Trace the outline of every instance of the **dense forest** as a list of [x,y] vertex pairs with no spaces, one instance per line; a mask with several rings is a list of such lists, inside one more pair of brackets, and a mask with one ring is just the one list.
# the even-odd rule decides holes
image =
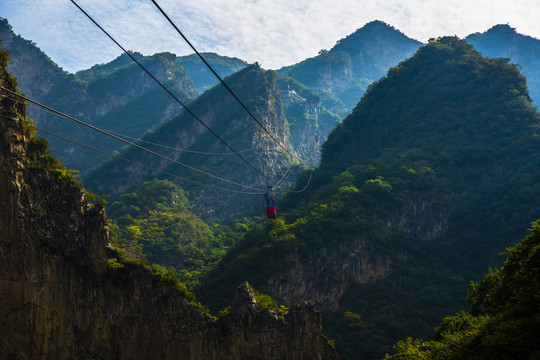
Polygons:
[[468,300],[471,306],[471,312],[461,312],[455,315],[446,317],[434,330],[434,339],[429,341],[408,338],[399,342],[394,346],[395,354],[385,356],[386,360],[424,359],[537,359],[540,355],[540,347],[537,336],[540,332],[540,309],[538,299],[540,292],[540,283],[538,274],[540,269],[540,222],[533,222],[529,234],[516,246],[508,248],[505,253],[508,257],[500,269],[491,269],[480,281],[472,283],[468,293]]

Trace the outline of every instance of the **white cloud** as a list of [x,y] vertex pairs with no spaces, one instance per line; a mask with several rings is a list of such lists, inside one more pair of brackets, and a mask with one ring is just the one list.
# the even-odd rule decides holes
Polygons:
[[[474,32],[481,32],[498,23],[508,23],[522,33],[540,38],[540,24],[535,17],[540,11],[540,4],[535,0],[446,0],[390,0],[384,1],[316,0],[158,0],[161,7],[166,11],[199,51],[212,51],[224,55],[239,57],[249,62],[258,61],[265,68],[277,68],[297,62],[317,54],[320,49],[329,49],[339,40],[372,20],[383,20],[411,37],[425,42],[431,37],[454,34],[462,37]],[[0,3],[0,16],[8,18],[15,32],[33,41],[55,61],[69,71],[75,71],[95,64],[109,61],[120,54],[120,50],[85,17],[71,2],[64,0],[15,0]],[[192,52],[149,0],[78,0],[76,1],[126,48],[148,54],[169,50],[180,55]]]

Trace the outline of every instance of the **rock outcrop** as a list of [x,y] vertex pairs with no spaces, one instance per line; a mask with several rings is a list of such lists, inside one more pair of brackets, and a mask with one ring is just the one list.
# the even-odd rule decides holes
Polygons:
[[[217,319],[186,298],[186,294],[160,276],[153,275],[145,268],[122,260],[108,241],[107,219],[102,206],[90,204],[80,186],[69,178],[65,170],[44,161],[36,165],[36,159],[50,159],[31,135],[31,125],[26,122],[24,105],[14,101],[1,88],[0,139],[0,353],[3,359],[267,359],[337,359],[333,349],[321,334],[321,317],[308,303],[291,308],[285,319],[259,313],[254,308],[249,289],[243,289],[231,314]],[[15,81],[0,67],[0,86],[15,91]]]

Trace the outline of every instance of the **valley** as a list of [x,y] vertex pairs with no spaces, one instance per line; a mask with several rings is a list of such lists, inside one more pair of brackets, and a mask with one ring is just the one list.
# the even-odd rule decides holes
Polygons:
[[[466,37],[443,36],[422,44],[382,21],[372,21],[314,57],[274,71],[231,57],[202,53],[260,124],[251,117],[194,55],[130,53],[185,105],[181,106],[125,55],[74,74],[65,72],[31,42],[15,35],[6,19],[0,22],[0,48],[6,49],[2,86],[22,94],[125,140],[121,142],[52,114],[1,89],[3,138],[2,273],[0,298],[7,299],[1,311],[0,347],[27,356],[110,358],[102,354],[109,352],[142,359],[150,351],[161,358],[234,359],[334,359],[430,359],[489,358],[503,352],[503,359],[526,358],[540,352],[532,339],[538,326],[537,288],[538,240],[540,153],[538,100],[540,77],[536,66],[540,41],[503,24]],[[267,220],[263,201],[269,187],[278,204],[278,219]],[[507,339],[512,331],[520,334],[519,345]],[[30,330],[46,323],[52,324],[41,332]],[[102,328],[112,336],[109,341],[99,332]],[[166,341],[153,334],[166,333]]]

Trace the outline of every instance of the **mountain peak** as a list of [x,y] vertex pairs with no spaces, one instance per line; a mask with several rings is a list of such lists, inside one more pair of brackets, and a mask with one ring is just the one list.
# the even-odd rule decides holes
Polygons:
[[358,42],[370,40],[375,40],[381,38],[381,36],[387,37],[404,38],[414,41],[416,40],[408,38],[404,33],[390,25],[382,21],[378,20],[374,20],[365,24],[365,25],[357,30],[353,33],[338,41],[335,47],[331,50],[340,51],[348,51],[342,48],[348,48],[347,43],[352,42]]
[[332,51],[343,51],[352,54],[362,52],[362,48],[370,48],[375,47],[382,42],[388,43],[389,42],[394,43],[394,45],[403,46],[404,43],[406,47],[412,46],[416,48],[421,45],[421,43],[406,36],[403,32],[384,22],[379,20],[375,20],[368,23],[351,34],[339,40],[331,50]]
[[467,41],[482,37],[487,37],[491,38],[495,37],[502,38],[515,37],[513,36],[519,35],[520,37],[533,39],[532,37],[518,33],[514,27],[512,27],[508,24],[498,24],[493,26],[484,32],[477,32],[470,35],[466,37]]
[[508,23],[506,24],[498,24],[490,28],[487,32],[496,32],[513,33],[517,33],[515,28],[511,27]]
[[392,26],[383,21],[379,20],[373,20],[373,21],[366,23],[361,29],[377,28],[381,28],[382,27],[394,30],[397,30]]

